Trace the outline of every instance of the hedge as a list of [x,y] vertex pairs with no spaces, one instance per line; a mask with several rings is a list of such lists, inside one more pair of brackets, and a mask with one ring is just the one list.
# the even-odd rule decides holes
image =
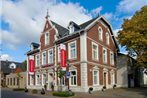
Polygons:
[[13,91],[24,91],[24,89],[22,88],[14,88]]
[[74,96],[74,93],[72,92],[67,91],[65,92],[55,92],[51,93],[53,94],[53,96],[65,97]]

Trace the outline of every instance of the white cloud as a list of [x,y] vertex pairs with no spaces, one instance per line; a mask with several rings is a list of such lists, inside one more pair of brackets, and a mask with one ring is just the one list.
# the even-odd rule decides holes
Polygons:
[[102,15],[108,20],[111,21],[113,18],[114,17],[112,13],[106,13]]
[[88,11],[80,5],[77,3],[63,3],[62,1],[58,2],[55,1],[57,0],[18,0],[17,2],[13,2],[9,0],[3,0],[2,7],[2,13],[3,21],[7,22],[9,24],[10,28],[10,30],[8,31],[1,30],[3,33],[2,38],[7,45],[12,48],[15,48],[22,44],[28,46],[32,41],[39,42],[39,36],[43,28],[45,22],[46,10],[49,9],[49,11],[50,19],[56,22],[65,27],[67,27],[68,24],[71,20],[76,22],[76,23],[80,24],[92,18],[91,14],[88,14]]
[[147,0],[123,0],[120,2],[119,3],[118,7],[117,5],[117,10],[120,12],[129,13],[133,13],[141,8],[142,6],[147,5]]
[[114,29],[113,32],[115,37],[119,36],[118,35],[118,31],[122,30],[120,29]]
[[92,10],[91,13],[93,16],[100,14],[100,13],[103,8],[102,6],[101,6],[97,8]]
[[12,57],[10,55],[6,54],[2,54],[0,58],[0,60],[4,60],[3,61],[7,60],[11,61],[12,59]]

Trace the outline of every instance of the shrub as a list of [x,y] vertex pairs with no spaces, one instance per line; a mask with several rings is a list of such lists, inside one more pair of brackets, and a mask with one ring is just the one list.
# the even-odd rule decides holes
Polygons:
[[13,91],[24,91],[24,89],[22,88],[14,88]]
[[74,96],[74,95],[73,91],[72,93],[68,91],[64,92],[55,92],[54,91],[53,96],[65,97]]
[[38,92],[38,90],[34,89],[32,91],[33,94],[37,94]]

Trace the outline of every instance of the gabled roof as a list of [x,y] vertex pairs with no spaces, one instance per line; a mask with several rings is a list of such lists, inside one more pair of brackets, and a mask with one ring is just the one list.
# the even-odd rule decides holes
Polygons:
[[34,50],[35,49],[39,47],[40,45],[38,43],[32,42],[31,45],[33,45]]
[[23,66],[26,66],[21,63],[12,61],[0,61],[1,62],[0,65],[1,70],[4,74],[8,74],[12,72],[13,71],[9,68],[10,64],[14,63],[16,66],[16,68],[21,68],[24,72],[25,70]]
[[80,29],[84,29],[90,24],[98,18],[97,16],[96,18],[94,18],[81,24],[79,26],[82,28]]
[[59,35],[59,37],[63,37],[67,35],[69,35],[69,30],[58,24],[52,21],[51,21],[54,26],[55,26],[58,31]]

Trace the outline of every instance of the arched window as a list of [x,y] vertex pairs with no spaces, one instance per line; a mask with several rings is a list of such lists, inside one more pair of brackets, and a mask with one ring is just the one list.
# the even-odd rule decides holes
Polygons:
[[109,45],[109,35],[110,34],[106,33],[106,44]]
[[98,27],[99,36],[99,40],[101,40],[102,42],[103,38],[103,31],[101,27]]

